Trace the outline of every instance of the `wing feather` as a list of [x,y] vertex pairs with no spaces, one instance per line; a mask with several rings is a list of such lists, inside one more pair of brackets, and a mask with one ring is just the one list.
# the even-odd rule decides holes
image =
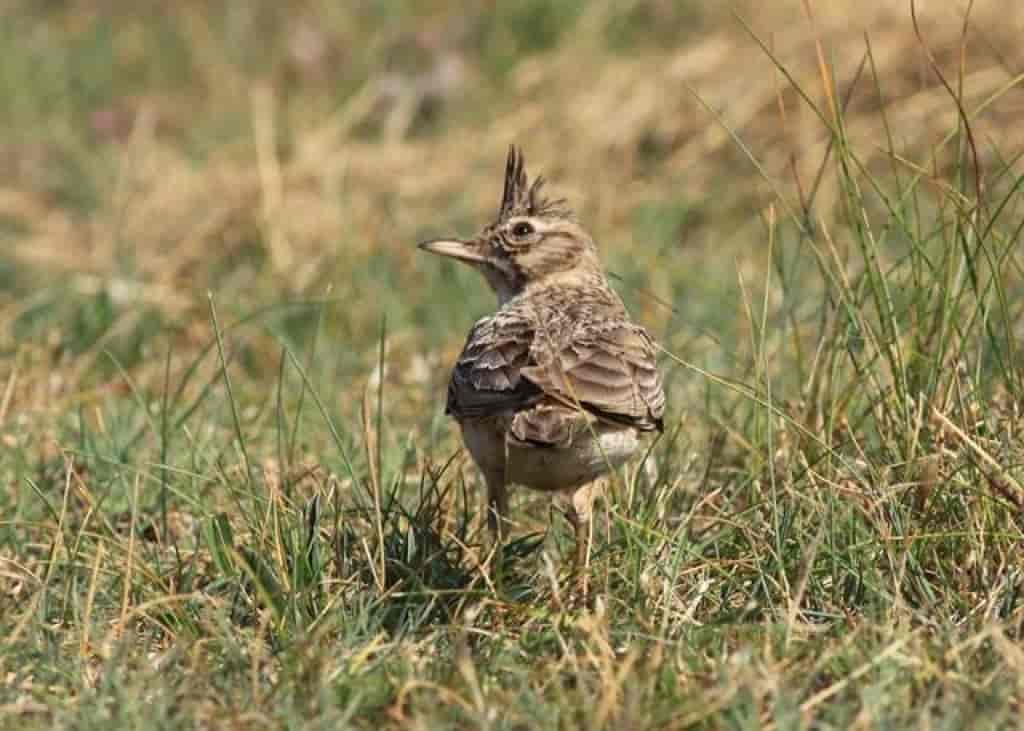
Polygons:
[[602,420],[634,427],[642,431],[661,430],[665,404],[661,378],[656,366],[656,347],[644,329],[615,313],[606,317],[574,317],[564,310],[538,314],[535,310],[504,310],[480,320],[471,331],[453,370],[449,386],[447,412],[460,419],[512,414],[512,436],[526,443],[565,444],[575,431],[579,408]]
[[578,406],[606,420],[635,427],[643,431],[662,430],[665,401],[661,379],[656,367],[656,350],[652,340],[643,328],[624,319],[616,318],[603,321],[576,323],[568,335],[560,338],[537,338],[534,342],[533,364],[523,368],[523,375],[548,395],[569,406]]
[[528,323],[500,318],[500,313],[477,322],[470,332],[463,350],[454,367],[449,384],[446,412],[461,420],[465,418],[480,418],[517,412],[537,402],[543,396],[539,387],[522,377],[522,369],[529,364],[530,348],[533,332]]

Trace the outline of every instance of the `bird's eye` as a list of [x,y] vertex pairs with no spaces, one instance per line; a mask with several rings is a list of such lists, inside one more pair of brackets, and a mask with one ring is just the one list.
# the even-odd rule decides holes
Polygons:
[[512,234],[518,238],[522,238],[531,235],[535,230],[531,224],[527,222],[517,222],[512,229]]

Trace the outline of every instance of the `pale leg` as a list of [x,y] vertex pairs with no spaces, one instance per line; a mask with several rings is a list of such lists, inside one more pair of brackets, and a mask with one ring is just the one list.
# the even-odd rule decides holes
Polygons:
[[594,497],[601,492],[602,485],[599,480],[587,484],[575,489],[568,497],[567,517],[574,530],[575,537],[574,568],[581,577],[584,591],[586,587],[586,572],[588,568],[592,531],[592,508]]
[[504,469],[486,472],[484,476],[487,488],[488,524],[492,537],[499,546],[507,533],[507,518],[509,510],[508,501],[508,494],[505,481]]

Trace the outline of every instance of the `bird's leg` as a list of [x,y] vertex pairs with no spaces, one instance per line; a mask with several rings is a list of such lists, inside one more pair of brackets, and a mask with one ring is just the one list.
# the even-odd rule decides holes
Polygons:
[[592,508],[594,496],[600,492],[601,487],[600,483],[595,481],[574,489],[568,499],[567,517],[574,530],[575,544],[574,548],[573,565],[578,587],[585,596],[587,591],[590,548],[592,536]]
[[578,574],[584,567],[588,551],[587,540],[589,533],[589,519],[582,517],[575,507],[570,496],[565,514],[574,532],[574,549],[572,565],[574,572]]
[[504,541],[508,533],[507,516],[509,511],[507,490],[504,465],[499,469],[492,470],[485,473],[485,480],[487,488],[487,511],[488,525],[492,538],[492,547],[491,551],[495,567],[495,582],[500,587],[502,580],[503,555]]
[[504,470],[486,476],[488,511],[488,526],[495,544],[500,547],[507,531],[508,497],[504,476]]

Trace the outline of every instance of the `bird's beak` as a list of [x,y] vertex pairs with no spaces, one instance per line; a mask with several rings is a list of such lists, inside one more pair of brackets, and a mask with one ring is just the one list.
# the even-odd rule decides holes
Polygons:
[[423,242],[417,245],[422,250],[468,262],[481,263],[487,261],[481,253],[475,241],[466,241],[455,239],[437,239]]

